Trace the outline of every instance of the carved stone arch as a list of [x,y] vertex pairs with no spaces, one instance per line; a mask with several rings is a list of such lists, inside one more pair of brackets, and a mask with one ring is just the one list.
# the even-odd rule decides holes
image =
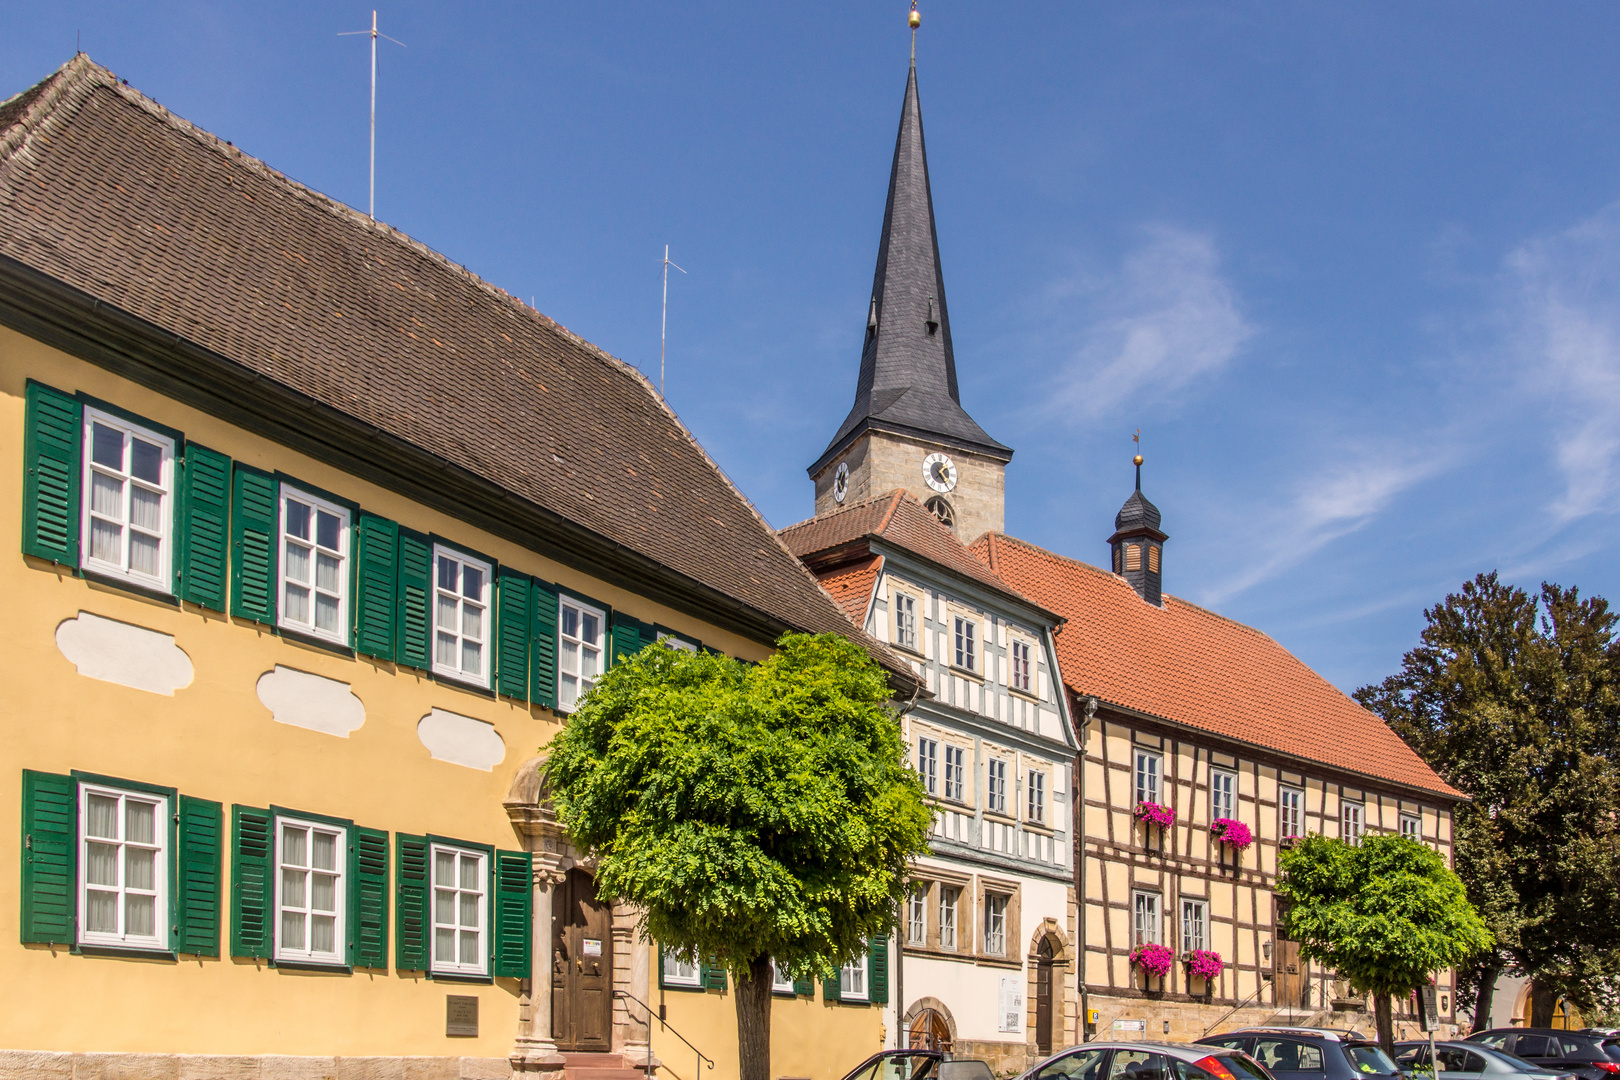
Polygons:
[[1037,1055],[1044,1056],[1077,1040],[1070,1037],[1073,1027],[1069,1013],[1068,975],[1073,957],[1068,938],[1059,922],[1051,917],[1043,919],[1030,938],[1026,968],[1028,974],[1025,1001],[1027,1030],[1030,1034],[1032,1049]]
[[940,1000],[931,996],[925,996],[916,1000],[903,1018],[903,1037],[907,1039],[907,1045],[914,1048],[923,1046],[926,1039],[937,1032],[939,1025],[943,1024],[946,1045],[935,1045],[930,1048],[946,1050],[953,1049],[957,1038],[957,1027],[955,1019],[948,1007]]
[[1031,937],[1028,950],[1028,956],[1032,961],[1038,958],[1042,942],[1047,940],[1051,941],[1051,957],[1056,962],[1069,965],[1073,958],[1067,936],[1057,920],[1048,917],[1043,919]]

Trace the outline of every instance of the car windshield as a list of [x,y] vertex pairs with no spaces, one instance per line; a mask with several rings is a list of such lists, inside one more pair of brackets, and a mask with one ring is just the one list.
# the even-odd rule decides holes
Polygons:
[[934,1075],[934,1066],[938,1059],[936,1055],[889,1055],[869,1064],[849,1076],[846,1080],[927,1080]]
[[1616,1061],[1620,1061],[1620,1040],[1605,1040],[1601,1045],[1606,1056],[1611,1060]]
[[1399,1069],[1377,1044],[1365,1044],[1344,1046],[1343,1050],[1347,1059],[1353,1068],[1364,1074],[1381,1075],[1397,1074]]

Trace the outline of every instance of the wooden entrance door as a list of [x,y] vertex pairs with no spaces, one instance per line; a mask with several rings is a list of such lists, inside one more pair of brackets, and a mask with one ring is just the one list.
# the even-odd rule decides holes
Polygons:
[[1309,1007],[1306,998],[1308,986],[1304,964],[1299,955],[1299,943],[1286,938],[1280,929],[1282,912],[1286,909],[1274,896],[1274,954],[1273,958],[1276,1000],[1277,1007],[1293,1009]]
[[938,1011],[931,1008],[924,1008],[913,1021],[910,1028],[908,1048],[945,1051],[949,1053],[953,1048],[949,1026],[945,1018]]
[[1037,952],[1036,989],[1036,1037],[1038,1054],[1045,1055],[1051,1054],[1055,1040],[1053,1030],[1054,998],[1054,969],[1053,948],[1050,938],[1043,938]]
[[553,999],[553,1037],[560,1049],[581,1052],[608,1052],[611,1047],[612,987],[613,964],[610,908],[598,901],[593,875],[577,868],[570,870],[554,897],[552,975]]

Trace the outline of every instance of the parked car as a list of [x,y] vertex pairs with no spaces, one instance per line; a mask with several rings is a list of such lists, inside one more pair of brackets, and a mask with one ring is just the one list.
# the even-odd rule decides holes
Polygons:
[[1370,1080],[1375,1077],[1398,1078],[1402,1076],[1400,1068],[1376,1043],[1353,1030],[1278,1027],[1274,1028],[1249,1028],[1201,1039],[1199,1044],[1244,1051],[1279,1080]]
[[[1433,1045],[1445,1080],[1573,1080],[1574,1074],[1532,1063],[1507,1052],[1477,1042],[1455,1041],[1438,1041]],[[1396,1043],[1395,1061],[1405,1070],[1427,1069],[1430,1061],[1429,1042],[1413,1040]]]
[[1274,1080],[1262,1067],[1242,1052],[1195,1045],[1140,1041],[1118,1042],[1108,1041],[1089,1043],[1067,1049],[1041,1062],[1020,1076],[1018,1080]]
[[1467,1041],[1506,1051],[1533,1064],[1558,1072],[1572,1073],[1583,1080],[1620,1080],[1620,1040],[1604,1036],[1545,1028],[1497,1028],[1470,1035]]
[[872,1055],[858,1065],[845,1076],[844,1080],[992,1080],[993,1074],[987,1063],[977,1059],[954,1059],[937,1050],[902,1049],[883,1051]]

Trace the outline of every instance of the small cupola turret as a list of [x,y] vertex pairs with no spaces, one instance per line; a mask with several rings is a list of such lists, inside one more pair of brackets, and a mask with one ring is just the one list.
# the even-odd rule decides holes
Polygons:
[[1109,539],[1113,572],[1123,577],[1146,602],[1162,606],[1162,546],[1168,535],[1160,530],[1161,512],[1143,495],[1141,487],[1141,468],[1144,460],[1139,453],[1132,459],[1136,469],[1136,488],[1116,516],[1116,531]]

